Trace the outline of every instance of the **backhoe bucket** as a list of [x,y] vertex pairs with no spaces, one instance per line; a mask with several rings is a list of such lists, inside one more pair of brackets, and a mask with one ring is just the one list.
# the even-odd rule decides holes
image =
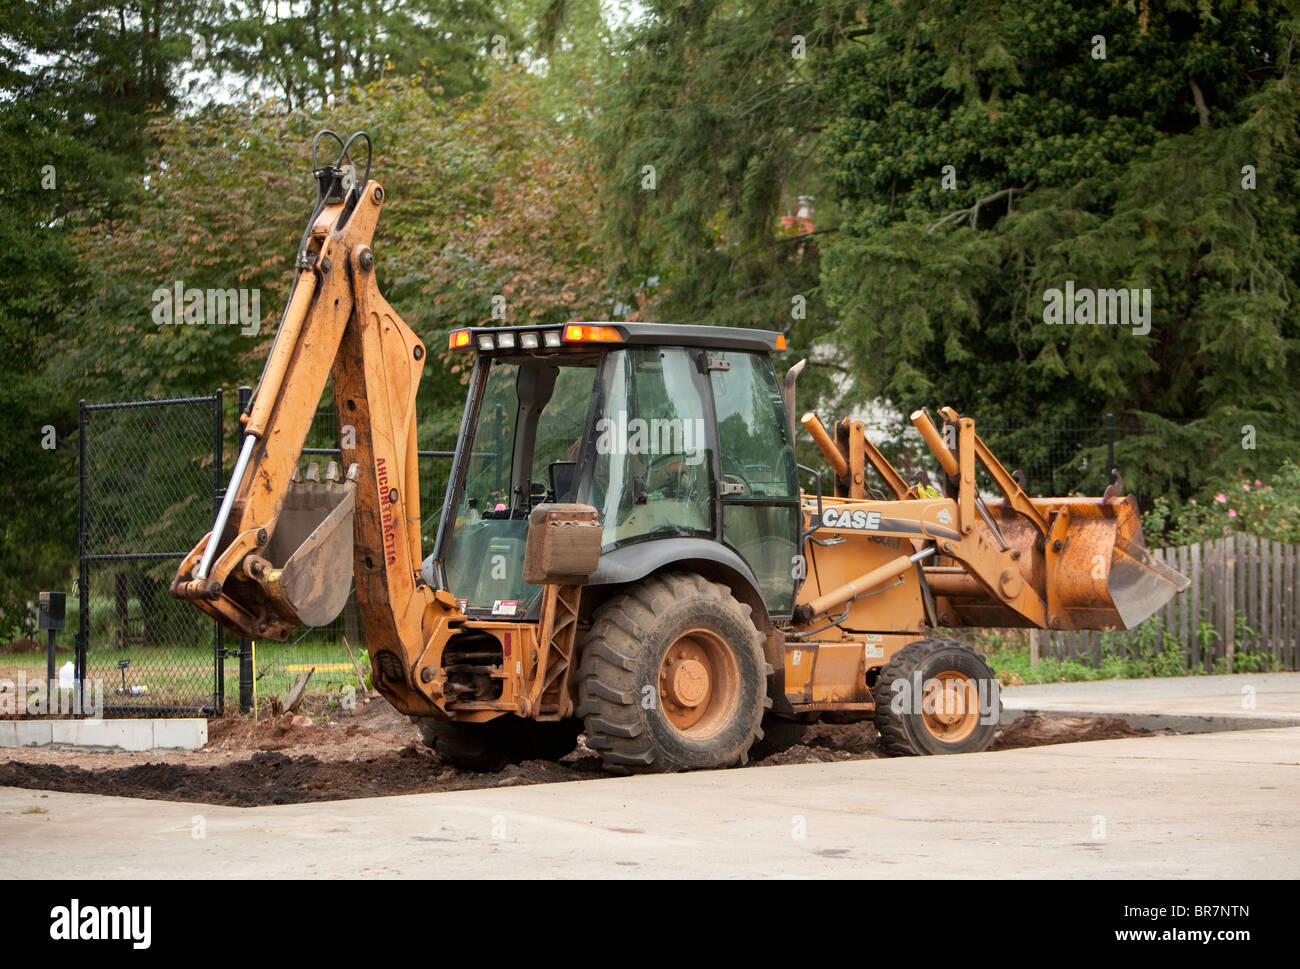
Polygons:
[[[1130,497],[1109,499],[1079,498],[1034,501],[1044,512],[1049,502],[1070,514],[1059,566],[1055,571],[1056,596],[1061,606],[1062,628],[1085,629],[1132,629],[1158,611],[1191,583],[1187,578],[1152,557],[1146,549],[1135,499]],[[1044,579],[1050,583],[1054,577],[1050,568]]]
[[355,506],[354,472],[350,472],[347,480],[339,482],[337,465],[330,461],[324,482],[319,479],[318,465],[310,464],[304,481],[296,480],[290,485],[265,554],[267,562],[263,584],[270,597],[300,625],[325,626],[340,613],[351,590],[353,577],[353,518]]

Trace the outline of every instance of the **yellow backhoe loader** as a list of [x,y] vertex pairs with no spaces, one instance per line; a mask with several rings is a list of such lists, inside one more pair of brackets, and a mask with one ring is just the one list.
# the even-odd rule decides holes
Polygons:
[[[473,360],[465,410],[432,554],[422,559],[415,400],[427,347],[378,293],[371,242],[385,193],[369,176],[368,138],[350,138],[334,164],[314,167],[320,196],[299,248],[296,280],[245,423],[246,436],[215,523],[184,560],[170,589],[243,636],[284,641],[298,625],[322,625],[340,612],[353,586],[375,686],[452,763],[481,768],[572,751],[579,733],[613,772],[724,768],[819,716],[873,719],[891,753],[922,754],[983,750],[991,743],[1000,707],[994,673],[973,649],[932,634],[937,627],[1131,628],[1165,604],[1187,581],[1146,555],[1135,500],[1113,485],[1102,498],[1031,498],[982,443],[972,418],[941,408],[942,430],[922,411],[911,418],[937,460],[942,491],[906,483],[853,419],[826,428],[813,413],[801,421],[829,463],[829,486],[795,459],[794,387],[800,363],[779,383],[772,357],[786,346],[779,333],[719,327],[608,322],[460,329],[447,336],[447,351]],[[301,451],[328,378],[344,438],[340,464],[300,471]],[[982,465],[1002,496],[981,495],[975,474]],[[366,149],[364,168],[351,160],[358,145]]]

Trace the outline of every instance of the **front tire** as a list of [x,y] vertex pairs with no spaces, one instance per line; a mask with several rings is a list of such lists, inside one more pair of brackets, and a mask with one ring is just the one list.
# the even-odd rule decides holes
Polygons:
[[650,577],[600,606],[583,642],[577,682],[578,712],[584,717],[587,746],[599,754],[606,768],[617,773],[660,772],[729,767],[746,762],[747,752],[761,734],[760,723],[770,700],[765,687],[770,670],[762,652],[762,638],[751,620],[749,608],[735,599],[728,588],[691,573],[668,573]]
[[[935,638],[911,643],[894,655],[881,671],[873,689],[875,724],[888,754],[900,756],[974,752],[986,750],[994,740],[1001,709],[999,687],[995,674],[982,657],[957,641]],[[920,695],[915,694],[919,673]]]

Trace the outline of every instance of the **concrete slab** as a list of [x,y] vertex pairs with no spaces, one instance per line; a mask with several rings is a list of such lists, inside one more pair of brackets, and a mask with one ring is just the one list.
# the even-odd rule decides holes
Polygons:
[[205,745],[208,740],[208,720],[201,718],[172,718],[153,720],[153,749],[196,749]]
[[52,731],[50,721],[27,720],[14,720],[14,746],[43,746],[51,743]]
[[1056,717],[1102,716],[1123,718],[1136,729],[1170,729],[1188,733],[1295,726],[1300,726],[1300,672],[1093,681],[1005,687],[1002,691],[1003,726],[1030,712]]
[[1300,878],[1300,729],[1129,739],[946,757],[921,757],[640,777],[246,809],[0,788],[0,832],[8,877],[142,878],[411,877],[493,878],[648,877],[1087,878]]
[[178,718],[177,719],[105,720],[24,720],[0,721],[0,746],[46,746],[51,745],[121,750],[137,752],[165,749],[196,749],[206,744],[208,735],[206,718]]

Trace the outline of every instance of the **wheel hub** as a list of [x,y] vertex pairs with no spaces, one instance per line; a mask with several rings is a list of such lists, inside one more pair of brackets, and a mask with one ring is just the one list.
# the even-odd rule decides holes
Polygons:
[[715,632],[697,627],[683,634],[669,646],[660,664],[658,684],[662,710],[670,724],[685,735],[693,737],[709,736],[723,725],[738,701],[739,691],[739,672],[726,644]]
[[686,659],[674,664],[670,686],[671,699],[679,705],[691,708],[697,707],[707,695],[709,686],[709,677],[707,669],[703,664],[693,659]]
[[923,699],[922,718],[925,727],[933,736],[947,743],[955,743],[967,737],[976,727],[980,713],[975,682],[966,674],[953,670],[948,670],[935,675],[926,687]]

